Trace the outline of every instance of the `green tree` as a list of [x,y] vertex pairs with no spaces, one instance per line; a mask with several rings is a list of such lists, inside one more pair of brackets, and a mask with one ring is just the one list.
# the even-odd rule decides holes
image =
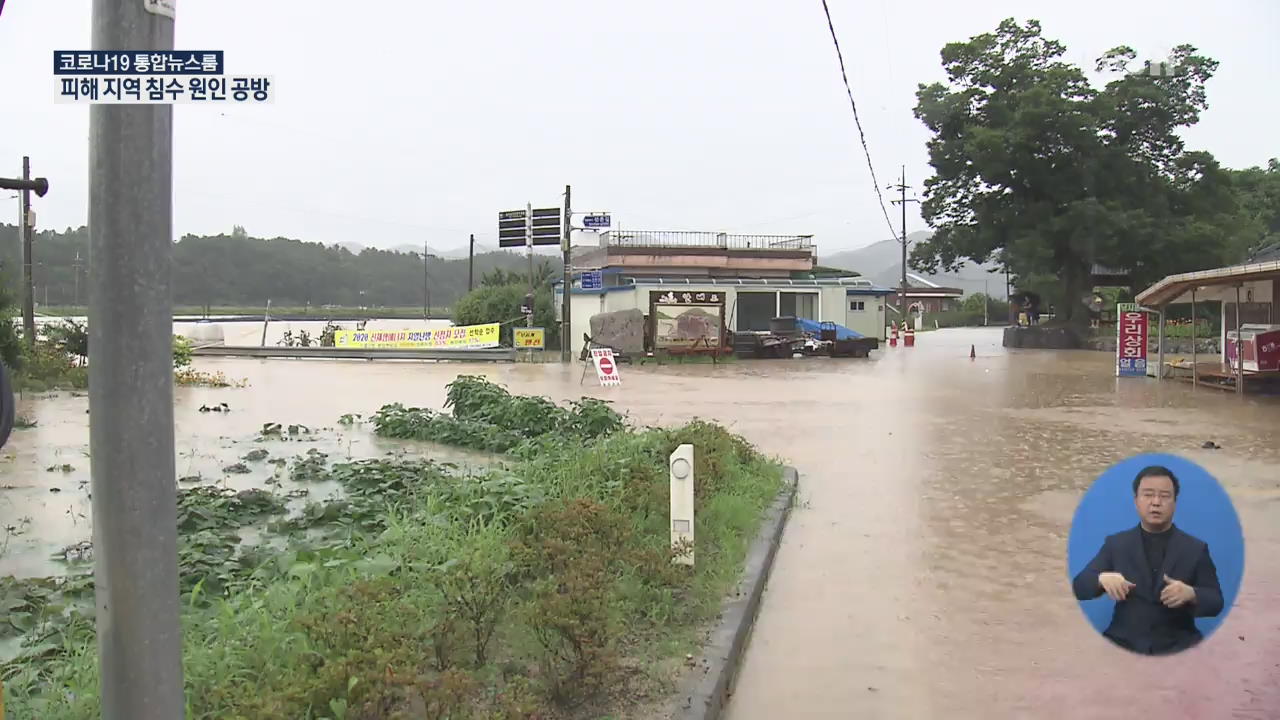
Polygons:
[[945,46],[940,55],[949,80],[919,87],[915,114],[933,134],[927,145],[935,176],[926,181],[922,213],[935,232],[912,250],[912,265],[920,270],[954,269],[966,260],[983,262],[999,256],[1021,280],[1036,275],[1055,275],[1058,315],[1068,321],[1083,321],[1081,299],[1086,293],[1092,263],[1130,268],[1138,285],[1168,274],[1220,264],[1228,254],[1222,231],[1236,210],[1228,176],[1208,153],[1186,151],[1177,131],[1195,123],[1206,104],[1204,86],[1218,65],[1186,44],[1173,49],[1174,74],[1160,77],[1128,73],[1137,54],[1125,46],[1107,52],[1098,62],[1098,70],[1118,75],[1102,89],[1092,87],[1080,69],[1061,60],[1065,46],[1042,36],[1039,21],[1021,25],[1009,18],[990,33]]
[[1258,167],[1229,171],[1237,201],[1236,225],[1231,234],[1231,261],[1244,262],[1257,252],[1280,244],[1280,159],[1272,158],[1265,168]]
[[961,309],[967,312],[983,312],[984,308],[989,307],[992,298],[981,292],[971,294],[964,298],[961,304]]
[[[512,345],[512,324],[523,324],[521,306],[527,291],[527,285],[511,284],[500,286],[483,286],[466,295],[456,303],[453,319],[457,325],[472,325],[498,322],[503,324],[500,333],[501,342],[505,345]],[[551,287],[543,285],[535,294],[533,326],[545,328],[547,348],[558,347],[559,337]]]
[[[508,285],[522,285],[528,286],[529,280],[527,268],[523,271],[498,268],[486,274],[481,277],[481,286],[487,286],[492,287]],[[561,272],[560,266],[546,259],[542,259],[534,266],[533,277],[533,287],[549,286],[556,280]]]

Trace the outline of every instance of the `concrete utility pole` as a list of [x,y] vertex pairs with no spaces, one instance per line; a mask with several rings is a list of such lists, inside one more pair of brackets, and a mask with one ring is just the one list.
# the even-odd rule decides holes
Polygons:
[[470,234],[468,274],[468,292],[473,291],[473,279],[475,239],[474,234]]
[[[105,720],[175,720],[185,716],[178,574],[173,396],[171,267],[172,229],[172,105],[98,105],[91,106],[88,222],[90,238],[89,334],[94,357],[89,366],[91,471],[98,651],[101,677],[101,717]],[[136,0],[93,0],[92,50],[171,51],[174,47],[174,19],[149,11],[150,6]]]
[[571,303],[572,280],[571,257],[571,231],[572,227],[571,218],[571,187],[566,184],[563,226],[563,240],[562,244],[563,260],[563,281],[562,320],[560,332],[561,346],[561,359],[563,363],[570,363]]
[[23,156],[23,176],[17,179],[0,178],[0,189],[17,190],[20,194],[20,241],[22,245],[23,273],[23,314],[25,342],[30,346],[34,345],[35,337],[34,310],[34,288],[32,268],[32,214],[30,204],[30,192],[35,191],[38,197],[42,197],[48,192],[48,181],[44,178],[31,179],[29,157]]
[[430,302],[429,287],[428,265],[429,249],[428,245],[424,240],[423,264],[424,262],[424,298],[423,313],[424,319],[429,319]]
[[907,263],[906,206],[908,202],[919,202],[918,198],[906,198],[906,191],[911,186],[905,185],[905,165],[902,165],[902,177],[900,183],[888,187],[888,189],[897,190],[901,193],[901,200],[891,200],[891,203],[900,205],[902,209],[901,222],[901,236],[899,240],[901,247],[901,270],[899,300],[900,319],[906,320]]

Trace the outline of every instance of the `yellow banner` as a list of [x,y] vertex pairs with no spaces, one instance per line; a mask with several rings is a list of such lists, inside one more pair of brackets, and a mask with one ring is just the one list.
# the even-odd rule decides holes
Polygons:
[[335,346],[353,348],[394,348],[407,349],[434,348],[473,349],[499,347],[499,323],[479,325],[417,330],[370,330],[358,331],[340,330],[335,332]]
[[518,328],[513,328],[513,344],[515,348],[534,349],[545,349],[545,333],[544,328]]

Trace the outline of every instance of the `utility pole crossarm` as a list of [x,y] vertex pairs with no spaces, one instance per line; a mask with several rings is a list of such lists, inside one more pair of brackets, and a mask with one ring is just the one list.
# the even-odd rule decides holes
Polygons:
[[906,229],[906,206],[908,202],[920,202],[915,198],[906,198],[906,190],[910,188],[905,182],[905,165],[902,165],[902,179],[898,184],[889,186],[887,189],[900,191],[900,200],[890,200],[891,204],[901,205],[901,236],[899,240],[901,247],[901,272],[899,294],[899,306],[900,318],[905,320],[907,283],[907,247],[908,243]]

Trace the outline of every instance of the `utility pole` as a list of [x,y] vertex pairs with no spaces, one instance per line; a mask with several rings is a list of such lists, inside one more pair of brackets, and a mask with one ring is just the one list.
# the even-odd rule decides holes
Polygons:
[[906,190],[910,188],[905,183],[905,165],[903,165],[901,181],[895,185],[890,185],[887,189],[900,191],[901,200],[891,200],[891,203],[900,205],[902,210],[901,221],[901,236],[899,240],[901,247],[901,269],[899,299],[899,306],[900,318],[905,321],[906,317],[907,269],[907,250],[906,215],[906,206],[908,202],[919,202],[918,198],[906,198]]
[[987,287],[988,289],[988,279],[984,277],[984,289],[983,293],[984,301],[984,326],[989,325],[989,297]]
[[563,363],[570,363],[571,303],[572,280],[571,257],[571,231],[572,227],[571,218],[571,187],[566,184],[565,197],[562,250],[563,256],[563,276],[562,321],[560,330],[561,350],[561,359]]
[[[36,336],[34,315],[33,242],[31,222],[30,190],[23,188],[20,192],[21,198],[21,233],[23,253],[23,323],[25,339],[28,347],[34,347]],[[23,156],[22,182],[31,183],[29,157]]]
[[1011,295],[1011,286],[1009,264],[1008,266],[1007,250],[1002,252],[1002,261],[1004,265],[1006,288],[1006,305],[1008,309],[1008,316],[1007,320],[1010,325],[1014,324],[1015,317],[1012,304]]
[[0,178],[0,189],[17,190],[20,194],[20,218],[19,225],[23,259],[23,282],[24,286],[23,305],[24,334],[26,343],[30,346],[34,344],[35,337],[34,314],[34,298],[32,268],[32,238],[33,214],[30,208],[30,192],[35,191],[38,197],[42,197],[48,192],[48,182],[46,178],[31,179],[29,157],[23,157],[23,176],[19,178]]
[[[91,489],[101,718],[105,720],[179,720],[185,716],[177,543],[172,338],[172,168],[173,106],[168,104],[133,105],[95,104],[90,108],[88,225],[90,238],[89,331],[94,360],[89,364]],[[92,7],[92,50],[173,51],[174,19],[149,10],[155,6],[134,0],[94,0]]]
[[73,306],[79,308],[79,297],[78,293],[80,272],[81,268],[81,259],[80,252],[77,250],[73,266],[74,277]]
[[470,234],[468,273],[468,292],[472,292],[473,288],[474,253],[475,245],[475,238],[474,234]]
[[429,287],[428,264],[429,249],[427,244],[424,240],[423,265],[424,263],[424,296],[423,315],[424,319],[429,319],[430,302]]

